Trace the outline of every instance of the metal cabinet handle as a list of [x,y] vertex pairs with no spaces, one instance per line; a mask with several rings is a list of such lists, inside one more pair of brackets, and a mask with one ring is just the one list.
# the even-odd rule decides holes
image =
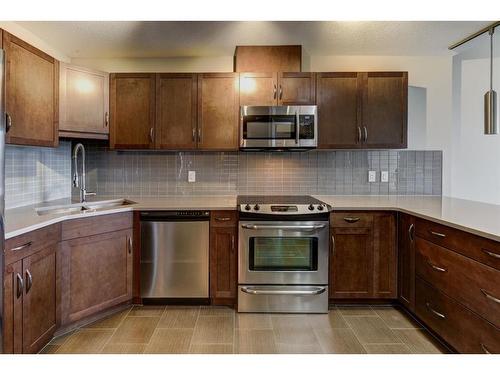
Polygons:
[[408,231],[409,238],[412,243],[414,240],[414,224],[412,224],[414,223],[410,224]]
[[355,143],[360,143],[361,141],[362,134],[361,131],[361,127],[358,126],[357,128],[358,132],[357,142]]
[[432,263],[427,259],[427,263],[430,267],[439,272],[447,272],[447,269],[445,268],[440,267],[436,265],[435,265]]
[[445,234],[429,230],[429,233],[436,236],[441,238],[445,238],[446,236]]
[[331,236],[332,242],[332,256],[334,255],[335,251],[335,240],[334,235]]
[[363,126],[364,136],[364,140],[365,144],[367,142],[368,134],[367,127],[365,126]]
[[109,114],[107,111],[105,114],[105,127],[108,127],[109,123]]
[[202,141],[202,134],[201,127],[198,127],[197,131],[198,135],[198,142],[201,143]]
[[17,282],[17,292],[16,294],[18,299],[21,297],[24,289],[24,282],[22,276],[18,273],[16,274]]
[[344,217],[344,221],[348,222],[349,223],[354,223],[360,220],[360,218],[358,217]]
[[500,304],[500,299],[493,296],[487,292],[483,289],[480,289],[481,291],[485,296],[487,298],[499,304]]
[[151,144],[152,142],[153,144],[154,138],[154,130],[151,126],[149,134]]
[[426,305],[427,309],[433,314],[438,317],[442,319],[446,319],[446,316],[443,314],[435,310],[431,307],[429,302],[427,302]]
[[131,254],[132,254],[133,245],[132,242],[132,237],[128,237],[128,253]]
[[11,129],[12,125],[12,119],[9,113],[5,113],[6,125],[6,134]]
[[482,248],[481,250],[488,255],[492,257],[500,259],[500,254],[495,253],[487,250],[487,249]]
[[282,97],[283,91],[282,89],[282,85],[280,83],[279,88],[279,98],[281,101]]
[[224,221],[229,221],[232,219],[229,217],[216,217],[215,220],[217,221],[221,221],[226,222]]
[[485,354],[492,354],[488,349],[485,344],[481,343],[480,344],[481,348]]
[[234,254],[235,250],[235,237],[233,234],[231,237],[231,250]]
[[192,131],[192,142],[196,142],[196,130],[193,126]]
[[32,245],[32,241],[30,241],[26,243],[17,247],[10,249],[10,251],[19,251],[29,247]]
[[276,99],[277,97],[277,85],[275,84],[272,86],[274,87],[273,92],[273,99]]
[[293,290],[278,290],[260,289],[248,287],[241,287],[241,291],[248,294],[259,295],[317,295],[325,292],[326,288],[322,287],[319,287],[315,289],[307,291]]
[[26,295],[29,292],[32,286],[33,282],[32,276],[29,270],[27,268],[26,273]]

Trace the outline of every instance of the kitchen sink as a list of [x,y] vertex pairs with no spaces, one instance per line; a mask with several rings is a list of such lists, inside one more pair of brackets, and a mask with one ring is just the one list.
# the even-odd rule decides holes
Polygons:
[[35,209],[36,212],[39,216],[46,215],[71,214],[88,212],[92,212],[121,207],[131,205],[137,203],[127,199],[114,199],[116,200],[111,200],[88,202],[64,205],[52,206],[43,207]]

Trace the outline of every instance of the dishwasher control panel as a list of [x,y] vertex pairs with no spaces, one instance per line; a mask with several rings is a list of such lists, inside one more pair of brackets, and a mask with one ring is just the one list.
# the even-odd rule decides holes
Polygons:
[[190,219],[209,219],[210,215],[210,211],[200,210],[182,210],[178,211],[149,211],[141,212],[141,220],[146,220],[150,221],[155,220]]

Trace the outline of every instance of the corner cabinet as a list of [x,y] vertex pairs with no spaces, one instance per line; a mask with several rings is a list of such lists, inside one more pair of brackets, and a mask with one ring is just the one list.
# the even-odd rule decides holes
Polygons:
[[54,147],[58,146],[58,116],[59,108],[58,104],[59,94],[59,62],[54,58],[7,32],[3,31],[3,47],[6,61],[5,72],[5,108],[7,119],[7,128],[6,143],[11,144]]

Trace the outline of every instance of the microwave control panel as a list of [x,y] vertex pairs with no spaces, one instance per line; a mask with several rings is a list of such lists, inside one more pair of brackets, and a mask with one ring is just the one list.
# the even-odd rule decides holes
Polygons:
[[314,119],[314,115],[300,115],[299,118],[299,138],[302,139],[313,139],[315,138]]

